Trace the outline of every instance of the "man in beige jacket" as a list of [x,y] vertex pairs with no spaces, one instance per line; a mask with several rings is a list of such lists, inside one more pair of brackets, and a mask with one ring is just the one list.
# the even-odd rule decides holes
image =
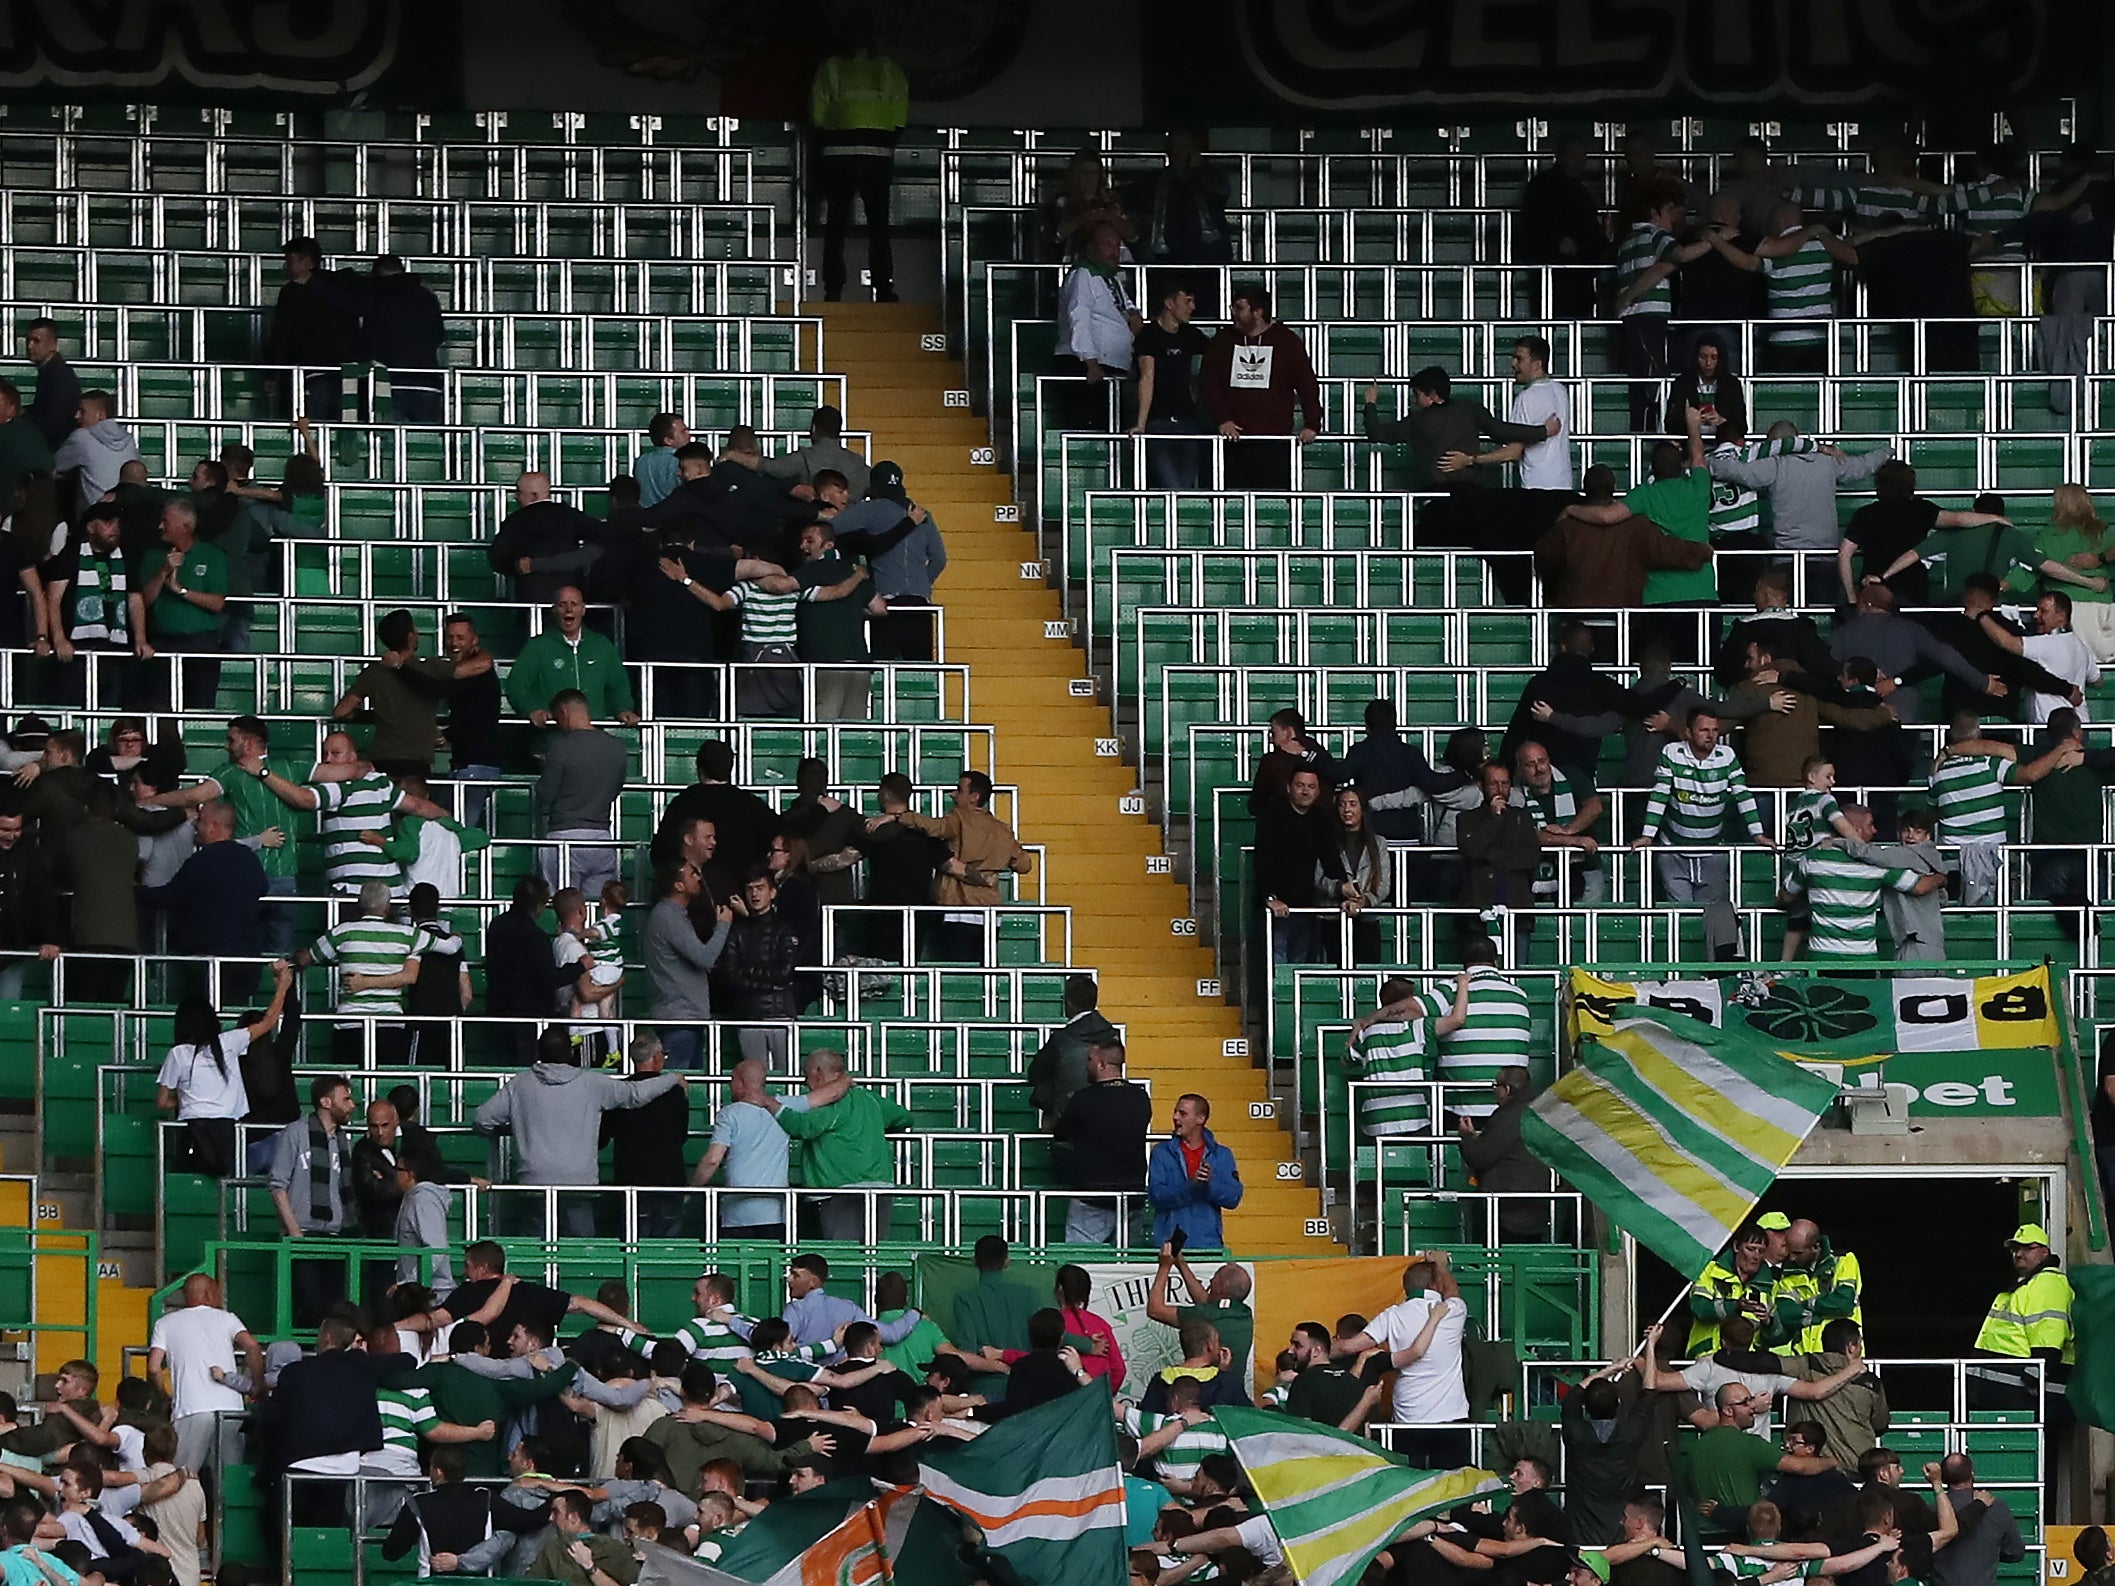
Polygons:
[[946,911],[930,942],[935,957],[948,961],[984,962],[985,915],[981,912],[1003,903],[995,878],[1002,870],[1024,875],[1033,868],[1033,857],[1023,850],[1014,832],[988,811],[994,785],[986,774],[974,770],[961,773],[950,813],[937,819],[909,810],[869,818],[869,831],[893,821],[947,842],[951,856],[936,877],[936,902]]

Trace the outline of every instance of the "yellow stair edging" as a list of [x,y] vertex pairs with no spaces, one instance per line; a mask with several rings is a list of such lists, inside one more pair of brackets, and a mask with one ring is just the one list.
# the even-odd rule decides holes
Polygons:
[[[961,366],[925,342],[942,328],[929,306],[837,303],[803,307],[823,314],[831,370],[846,377],[848,427],[872,432],[875,458],[901,462],[911,498],[934,507],[950,560],[935,597],[944,608],[949,662],[968,661],[977,720],[993,727],[1004,780],[1019,784],[1028,818],[1021,840],[1045,843],[1050,857],[1043,901],[1073,906],[1074,957],[1085,967],[1123,967],[1127,993],[1103,1012],[1137,1030],[1163,1029],[1128,1049],[1130,1073],[1153,1080],[1162,1118],[1179,1090],[1196,1087],[1215,1104],[1214,1133],[1237,1154],[1246,1190],[1243,1206],[1225,1216],[1228,1245],[1243,1255],[1337,1253],[1317,1190],[1303,1181],[1291,1139],[1277,1123],[1264,1073],[1250,1061],[1238,1011],[1201,987],[1218,982],[1212,955],[1186,930],[1188,900],[1170,872],[1147,866],[1163,852],[1128,764],[1105,753],[1112,730],[1083,653],[1063,630],[1058,594],[1043,580],[1021,578],[1022,564],[1038,559],[1034,540],[998,517],[1012,490],[998,468],[971,455],[988,443],[981,424],[951,424],[964,410],[945,407],[943,392],[967,388]],[[1140,866],[1136,878],[1098,896],[1090,889],[1096,871],[1127,862]],[[1112,897],[1124,900],[1126,912],[1104,912]],[[1094,801],[1106,799],[1106,816],[1093,815]]]

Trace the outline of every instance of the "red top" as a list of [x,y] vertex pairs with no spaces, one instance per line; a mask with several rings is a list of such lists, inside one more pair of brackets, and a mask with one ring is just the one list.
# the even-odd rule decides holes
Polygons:
[[1101,1355],[1081,1355],[1082,1367],[1097,1380],[1106,1379],[1113,1391],[1121,1386],[1126,1376],[1123,1355],[1113,1328],[1107,1320],[1083,1308],[1064,1307],[1062,1312],[1067,1332],[1105,1341],[1106,1353]]

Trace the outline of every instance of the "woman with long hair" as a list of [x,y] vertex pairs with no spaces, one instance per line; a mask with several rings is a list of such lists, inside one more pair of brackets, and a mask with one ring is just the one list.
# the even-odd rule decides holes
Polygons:
[[1056,1275],[1054,1296],[1064,1319],[1067,1334],[1104,1341],[1104,1351],[1095,1355],[1082,1350],[1080,1356],[1082,1369],[1092,1378],[1103,1382],[1113,1392],[1120,1392],[1126,1376],[1125,1362],[1115,1330],[1109,1321],[1088,1309],[1092,1288],[1091,1274],[1079,1265],[1068,1264],[1060,1267]]
[[1703,331],[1694,338],[1689,367],[1674,379],[1667,402],[1666,419],[1669,432],[1678,437],[1687,435],[1687,408],[1699,409],[1701,434],[1708,443],[1718,438],[1722,430],[1743,436],[1747,430],[1747,405],[1743,382],[1729,370],[1724,342],[1715,331]]
[[2115,567],[2115,545],[2088,492],[2078,484],[2062,484],[2053,491],[2049,526],[2035,538],[2041,557],[2082,577],[2102,581],[2099,589],[2042,576],[2041,592],[2061,591],[2072,601],[2072,627],[2099,662],[2115,661],[2115,596],[2109,589],[2111,567]]
[[1342,880],[1329,875],[1327,866],[1317,863],[1317,902],[1338,907],[1352,922],[1353,963],[1375,963],[1380,956],[1381,934],[1378,922],[1362,916],[1365,909],[1389,904],[1392,893],[1391,869],[1385,845],[1371,825],[1366,797],[1354,785],[1338,789],[1335,801],[1337,822],[1334,837],[1343,873]]
[[239,1060],[253,1043],[275,1032],[280,1022],[292,982],[292,968],[286,961],[273,962],[274,989],[271,1000],[256,1022],[223,1032],[219,1016],[205,996],[191,995],[179,1002],[173,1014],[173,1043],[157,1077],[157,1107],[186,1123],[190,1139],[191,1171],[222,1179],[240,1164],[236,1149],[237,1123],[248,1115],[249,1105]]
[[1465,871],[1457,846],[1457,824],[1461,814],[1482,805],[1481,772],[1489,757],[1489,739],[1480,728],[1462,727],[1449,734],[1438,770],[1447,776],[1448,785],[1432,795],[1426,821],[1425,851],[1412,859],[1407,880],[1411,897],[1419,902],[1452,904],[1458,899]]

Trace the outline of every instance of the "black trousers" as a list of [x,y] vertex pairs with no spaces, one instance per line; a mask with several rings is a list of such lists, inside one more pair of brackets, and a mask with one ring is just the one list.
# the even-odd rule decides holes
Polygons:
[[1287,440],[1244,440],[1228,444],[1225,455],[1225,486],[1230,490],[1271,491],[1290,490],[1292,481],[1292,442]]
[[1634,434],[1656,434],[1661,429],[1660,386],[1668,372],[1668,316],[1661,314],[1631,314],[1619,319],[1622,365],[1625,373],[1634,378],[1629,390],[1630,423]]
[[888,598],[890,610],[887,616],[877,619],[873,625],[875,659],[926,663],[933,659],[935,609],[930,602],[907,596]]
[[892,290],[893,262],[890,229],[890,186],[894,161],[888,156],[823,154],[818,159],[818,177],[824,205],[822,271],[826,299],[840,298],[846,283],[844,248],[855,196],[864,212],[868,233],[868,272],[877,297]]

